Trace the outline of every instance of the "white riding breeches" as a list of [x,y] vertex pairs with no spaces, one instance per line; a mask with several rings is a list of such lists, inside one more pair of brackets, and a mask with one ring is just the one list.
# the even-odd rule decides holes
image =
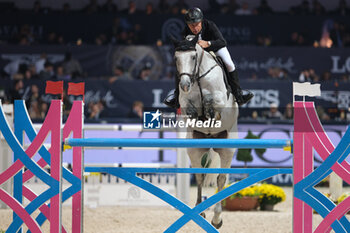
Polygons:
[[229,72],[231,72],[235,70],[235,66],[232,60],[228,50],[227,47],[224,47],[220,49],[216,52],[214,53],[218,56],[220,56],[225,64],[228,71]]

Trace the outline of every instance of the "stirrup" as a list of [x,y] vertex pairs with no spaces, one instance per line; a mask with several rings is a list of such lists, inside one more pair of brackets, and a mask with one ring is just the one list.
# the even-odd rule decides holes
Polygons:
[[177,102],[176,98],[174,94],[167,96],[163,101],[164,104],[171,108],[179,108],[178,103],[177,105],[178,100]]

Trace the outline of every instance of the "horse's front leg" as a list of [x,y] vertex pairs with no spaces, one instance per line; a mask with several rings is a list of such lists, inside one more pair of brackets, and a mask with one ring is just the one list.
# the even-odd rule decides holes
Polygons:
[[185,108],[184,106],[185,112],[185,113],[189,118],[194,119],[198,118],[199,114],[196,107],[195,106],[192,102],[192,101],[189,100],[186,104]]
[[[221,219],[222,207],[222,202],[219,202],[215,204],[214,211],[214,215],[211,223],[212,223],[213,226],[218,229],[222,226],[223,222],[222,217]],[[218,192],[222,191],[223,188],[226,182],[227,174],[219,174],[217,180],[217,184]]]
[[214,100],[212,95],[211,94],[207,94],[203,96],[203,102],[204,112],[204,116],[208,119],[213,119],[215,117]]
[[225,103],[222,99],[222,94],[218,92],[214,92],[213,94],[208,94],[204,95],[203,99],[204,113],[205,117],[209,119],[221,120],[221,110],[225,107]]
[[[199,168],[203,167],[201,165],[202,156],[206,151],[207,153],[208,149],[202,148],[188,148],[187,151],[190,158],[192,168]],[[200,204],[202,201],[202,188],[205,176],[205,174],[195,174],[195,176],[197,184],[197,196],[196,205]],[[192,134],[190,138],[195,138],[195,137],[192,132]],[[201,213],[202,216],[205,217],[205,212]]]
[[[205,175],[203,174],[196,174],[195,177],[196,177],[197,185],[197,195],[196,206],[200,204],[202,201],[202,189],[204,178]],[[206,216],[204,212],[202,212],[201,215],[202,216],[205,218]]]
[[[232,149],[213,149],[218,153],[219,153],[221,161],[221,168],[230,168],[232,159],[233,157],[234,150]],[[222,202],[219,202],[215,204],[214,211],[214,215],[211,222],[214,227],[218,229],[222,226],[223,222],[222,217],[221,219],[222,207]],[[227,176],[227,174],[219,174],[218,178],[217,179],[217,184],[218,192],[220,192],[223,188],[226,182]]]

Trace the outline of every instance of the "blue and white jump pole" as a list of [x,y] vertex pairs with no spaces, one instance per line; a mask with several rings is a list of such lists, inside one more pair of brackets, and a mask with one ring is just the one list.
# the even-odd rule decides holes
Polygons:
[[292,143],[292,140],[276,139],[139,139],[117,138],[83,138],[81,139],[66,139],[65,144],[70,146],[77,147],[151,147],[174,148],[187,148],[191,147],[202,148],[280,148],[291,147]]

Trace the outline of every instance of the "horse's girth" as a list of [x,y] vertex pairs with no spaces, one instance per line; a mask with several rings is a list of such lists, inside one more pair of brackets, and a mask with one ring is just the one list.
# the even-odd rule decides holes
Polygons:
[[226,138],[228,137],[228,133],[227,130],[222,131],[216,134],[207,134],[200,132],[196,130],[194,130],[192,134],[193,134],[193,138]]

